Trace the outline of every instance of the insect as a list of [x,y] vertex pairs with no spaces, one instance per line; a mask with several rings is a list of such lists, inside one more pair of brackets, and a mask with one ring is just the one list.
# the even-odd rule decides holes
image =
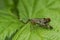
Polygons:
[[30,22],[33,24],[37,24],[44,28],[53,29],[53,27],[49,25],[49,24],[51,20],[50,18],[35,18],[31,19],[27,19],[29,20],[25,23]]
[[34,18],[36,19],[32,19],[30,20],[32,24],[37,24],[41,26],[42,27],[46,28],[53,29],[53,27],[49,25],[49,22],[52,20],[49,18]]

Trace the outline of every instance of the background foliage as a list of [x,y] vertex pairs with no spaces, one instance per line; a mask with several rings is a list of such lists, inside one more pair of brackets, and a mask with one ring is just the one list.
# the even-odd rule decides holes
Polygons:
[[[60,17],[59,19],[60,15],[60,0],[0,0],[0,40],[60,40]],[[21,18],[24,22],[25,21],[30,18],[45,18],[43,17],[47,17],[51,18],[50,26],[51,24],[53,28],[52,30],[51,30],[39,27],[40,26],[30,24],[30,23],[25,24],[21,22],[20,21]]]

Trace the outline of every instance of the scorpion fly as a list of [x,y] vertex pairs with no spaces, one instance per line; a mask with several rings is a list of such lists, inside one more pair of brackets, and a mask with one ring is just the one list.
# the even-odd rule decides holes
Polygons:
[[33,24],[37,24],[44,28],[53,29],[53,27],[49,25],[49,24],[51,20],[50,18],[35,18],[31,19],[28,19],[26,23],[24,22],[26,25],[29,21],[30,22]]
[[33,24],[37,24],[44,28],[53,29],[53,27],[49,25],[49,22],[52,20],[49,18],[33,18],[35,19],[30,19],[31,23]]

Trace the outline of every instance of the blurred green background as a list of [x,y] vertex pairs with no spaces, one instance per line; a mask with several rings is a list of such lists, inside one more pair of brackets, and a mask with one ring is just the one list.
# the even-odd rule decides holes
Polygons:
[[[60,0],[0,0],[0,40],[60,40]],[[50,26],[51,24],[53,28],[52,30],[51,30],[39,27],[40,26],[33,25],[29,23],[25,24],[21,22],[20,23],[20,19],[24,20],[25,22],[27,19],[34,18],[47,18],[47,17],[51,18]]]

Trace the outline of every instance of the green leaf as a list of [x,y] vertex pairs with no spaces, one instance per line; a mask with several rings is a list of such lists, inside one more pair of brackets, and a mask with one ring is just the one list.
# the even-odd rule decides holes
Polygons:
[[[6,36],[11,36],[11,35],[17,28],[18,27],[20,26],[18,25],[19,23],[16,17],[12,14],[8,12],[2,10],[1,12],[0,10],[0,40],[4,40]],[[15,26],[14,27],[14,25],[15,25]]]
[[[28,25],[30,25],[30,24],[26,25],[26,28],[24,29],[24,31],[21,32],[21,34],[19,33],[19,34],[17,34],[18,37],[14,37],[14,40],[15,40],[15,38],[16,38],[16,40],[60,40],[60,29],[59,28],[60,28],[60,25],[59,24],[60,24],[60,18],[59,17],[60,17],[60,1],[59,0],[21,0],[19,2],[18,8],[20,13],[20,18],[24,20],[26,19],[26,20],[31,18],[51,18],[51,22],[50,22],[50,25],[52,25],[53,28],[52,30],[46,29],[40,27],[42,27],[36,26],[36,25],[33,27],[33,25],[31,25],[32,29],[30,28],[31,31],[30,32],[28,27],[29,27]],[[27,30],[26,32],[24,32],[25,30]],[[28,33],[26,33],[27,31]],[[30,35],[28,36],[28,34]],[[28,31],[27,28],[28,28]],[[24,26],[25,27],[25,26]],[[29,32],[28,32],[29,31]],[[27,35],[27,36],[26,36]]]
[[[19,0],[18,5],[19,6],[16,6],[17,4],[17,2],[15,6],[14,2],[13,1],[15,0],[12,0],[11,1],[11,3],[8,2],[10,1],[8,0],[6,0],[4,5],[4,1],[3,3],[4,0],[2,1],[0,0],[0,2],[3,4],[0,4],[0,40],[60,40],[60,17],[59,19],[60,15],[60,0]],[[33,19],[31,18],[51,18],[51,20],[50,25],[54,28],[52,30],[43,28],[37,25],[34,25],[29,22],[26,24],[22,23],[20,20],[21,18],[24,22],[25,21],[29,19]],[[16,16],[18,15],[15,15],[15,13],[19,15],[18,17],[20,18],[19,20]],[[14,10],[11,11],[10,8],[14,9]],[[20,13],[17,13],[17,9],[18,11]],[[9,4],[11,6],[8,6],[8,4]],[[15,2],[17,1],[16,0],[15,1]],[[16,8],[16,11],[15,9]]]

